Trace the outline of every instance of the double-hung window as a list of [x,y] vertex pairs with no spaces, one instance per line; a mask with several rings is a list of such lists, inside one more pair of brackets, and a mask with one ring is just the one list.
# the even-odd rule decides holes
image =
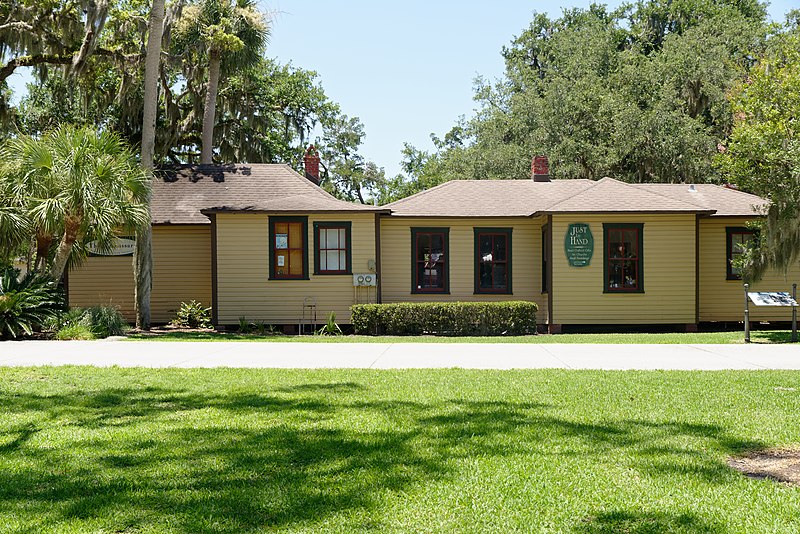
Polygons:
[[741,269],[735,264],[746,250],[751,241],[756,238],[756,232],[751,229],[743,227],[726,227],[726,274],[728,280],[741,280]]
[[270,217],[269,222],[270,256],[270,279],[308,279],[308,261],[307,246],[308,224],[307,217]]
[[506,294],[512,294],[511,275],[511,244],[512,228],[474,228],[475,242],[475,282],[474,293],[479,294],[483,293]]
[[351,222],[314,222],[315,257],[314,272],[321,275],[334,274],[352,274],[351,259]]
[[643,224],[629,223],[607,223],[603,225],[604,231],[604,293],[629,293],[644,292],[643,277]]
[[449,293],[448,265],[449,243],[449,228],[411,228],[412,281],[412,293]]

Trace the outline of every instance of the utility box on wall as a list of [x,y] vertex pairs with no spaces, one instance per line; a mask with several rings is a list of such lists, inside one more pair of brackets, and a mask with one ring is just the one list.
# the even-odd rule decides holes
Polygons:
[[353,274],[353,285],[357,287],[366,286],[377,286],[377,275],[373,273],[368,273],[364,274]]

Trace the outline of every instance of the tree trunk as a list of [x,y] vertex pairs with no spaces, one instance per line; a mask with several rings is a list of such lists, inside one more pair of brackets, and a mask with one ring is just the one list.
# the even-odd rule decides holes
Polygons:
[[65,231],[64,235],[59,243],[53,263],[51,267],[50,274],[51,278],[56,281],[61,280],[74,244],[78,237],[78,231],[80,226],[80,222],[79,218],[67,216],[65,223]]
[[42,272],[46,271],[47,259],[53,239],[53,235],[36,234],[36,258],[33,266],[33,270]]
[[215,121],[216,101],[220,72],[221,56],[218,50],[213,49],[210,51],[208,84],[206,94],[202,130],[201,164],[212,164],[213,140],[213,133]]
[[[161,45],[165,12],[165,0],[154,0],[150,13],[148,38],[146,54],[144,89],[144,106],[142,132],[141,161],[145,168],[152,169],[154,164],[155,127],[158,105],[158,84],[160,65]],[[152,284],[152,225],[148,224],[137,231],[134,259],[136,317],[136,327],[142,330],[149,330],[151,321],[151,311],[150,300]],[[148,192],[147,204],[148,214],[150,211],[151,193]]]

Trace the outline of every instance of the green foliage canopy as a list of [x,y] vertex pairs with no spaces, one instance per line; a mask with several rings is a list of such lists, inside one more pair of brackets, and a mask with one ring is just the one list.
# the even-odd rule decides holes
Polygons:
[[752,66],[755,53],[762,49],[770,28],[766,22],[765,5],[757,1],[705,0],[644,0],[612,10],[601,5],[565,10],[559,19],[537,13],[528,28],[503,50],[506,66],[505,76],[494,83],[478,78],[474,96],[480,107],[474,117],[461,120],[443,139],[433,136],[436,151],[430,155],[408,146],[405,154],[410,180],[393,180],[385,196],[387,200],[452,179],[528,179],[532,155],[548,154],[553,177],[598,179],[607,176],[631,182],[700,182],[720,179],[712,163],[717,145],[726,138],[732,126],[732,114],[727,94]]
[[786,270],[800,259],[800,31],[796,30],[773,38],[767,56],[750,71],[748,78],[737,86],[732,97],[735,120],[731,135],[717,161],[720,169],[730,180],[746,190],[767,198],[771,202],[763,220],[759,222],[761,238],[745,257],[744,273],[751,279],[758,279],[769,266]]

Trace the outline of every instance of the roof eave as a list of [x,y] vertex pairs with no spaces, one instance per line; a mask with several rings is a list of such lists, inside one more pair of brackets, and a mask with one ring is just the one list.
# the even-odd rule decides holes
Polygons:
[[356,209],[358,210],[338,209],[240,209],[218,208],[206,208],[198,211],[205,216],[219,213],[234,214],[258,214],[281,213],[360,213],[367,214],[372,213],[387,214],[391,213],[391,210],[380,208]]

